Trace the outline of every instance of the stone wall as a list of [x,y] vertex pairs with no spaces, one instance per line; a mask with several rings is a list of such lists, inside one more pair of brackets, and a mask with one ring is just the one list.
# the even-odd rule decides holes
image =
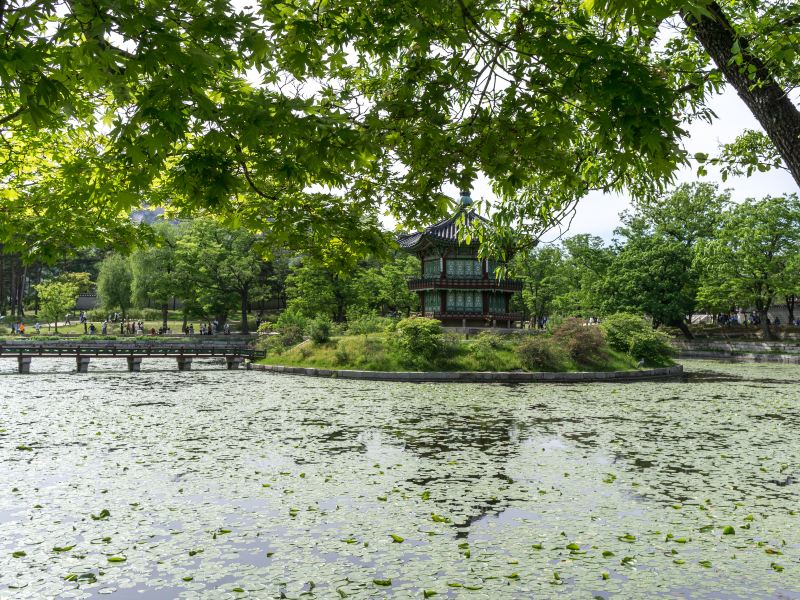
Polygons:
[[618,382],[682,377],[683,367],[679,365],[665,368],[630,371],[553,373],[547,372],[398,372],[376,371],[337,370],[314,368],[256,364],[249,364],[247,368],[261,371],[318,377],[387,381],[420,382],[517,383],[529,383],[533,382],[554,383]]

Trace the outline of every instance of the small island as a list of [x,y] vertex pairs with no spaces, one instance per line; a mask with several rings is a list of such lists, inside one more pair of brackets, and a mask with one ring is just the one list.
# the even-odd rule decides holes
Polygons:
[[[563,380],[607,379],[607,374],[641,373],[644,366],[661,370],[643,372],[645,376],[666,376],[681,373],[672,362],[673,351],[667,335],[657,331],[641,316],[623,313],[611,315],[600,326],[595,319],[587,320],[575,317],[539,324],[539,329],[523,328],[522,314],[511,309],[522,288],[522,281],[506,277],[506,261],[513,256],[513,249],[503,250],[500,256],[480,257],[478,238],[459,235],[460,229],[491,229],[491,224],[475,212],[469,191],[463,191],[451,216],[419,231],[398,236],[399,248],[419,259],[420,276],[407,278],[408,291],[418,296],[419,313],[404,319],[373,317],[349,323],[347,331],[319,316],[302,328],[290,318],[267,330],[260,343],[267,356],[258,363],[309,375],[344,376],[409,379],[408,373],[416,373],[415,379],[494,380],[534,381],[533,374],[580,373],[581,377]],[[303,329],[309,334],[304,340],[298,333]]]
[[[683,370],[671,360],[675,353],[667,335],[653,330],[645,320],[635,315],[619,313],[608,317],[601,324],[591,324],[577,318],[566,319],[549,330],[483,331],[443,328],[438,320],[416,316],[396,321],[376,321],[370,329],[357,334],[331,335],[331,325],[323,320],[311,324],[309,338],[288,347],[283,346],[286,338],[279,333],[262,337],[259,343],[267,355],[254,366],[259,369],[320,376],[346,376],[346,371],[360,374],[354,378],[395,379],[399,380],[526,381],[561,379],[565,381],[601,380],[612,378],[678,376]],[[572,374],[580,376],[554,377],[549,374]]]

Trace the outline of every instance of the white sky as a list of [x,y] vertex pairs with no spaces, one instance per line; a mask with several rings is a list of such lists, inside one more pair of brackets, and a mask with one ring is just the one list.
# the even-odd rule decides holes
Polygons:
[[[745,129],[762,129],[732,88],[728,87],[725,92],[711,99],[710,106],[718,116],[711,124],[704,122],[695,122],[688,127],[689,135],[684,142],[690,156],[700,151],[713,156],[718,154],[720,144],[731,142]],[[599,236],[608,241],[612,239],[614,229],[620,225],[619,213],[631,206],[629,198],[623,195],[592,192],[580,202],[567,235],[587,233]],[[741,201],[750,197],[776,196],[800,191],[790,174],[783,169],[754,174],[750,177],[730,177],[723,183],[717,169],[708,164],[708,175],[700,180],[719,183],[720,189],[730,189],[733,201]],[[494,197],[486,180],[476,181],[472,194],[474,199]],[[697,181],[698,177],[692,168],[683,168],[678,175],[678,183]],[[458,198],[458,190],[446,190],[453,197]]]

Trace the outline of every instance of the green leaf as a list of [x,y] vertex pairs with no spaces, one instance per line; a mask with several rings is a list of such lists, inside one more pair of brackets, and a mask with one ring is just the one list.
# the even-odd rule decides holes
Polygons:
[[393,543],[402,543],[404,540],[404,538],[398,535],[394,534],[390,534],[391,539],[392,537]]

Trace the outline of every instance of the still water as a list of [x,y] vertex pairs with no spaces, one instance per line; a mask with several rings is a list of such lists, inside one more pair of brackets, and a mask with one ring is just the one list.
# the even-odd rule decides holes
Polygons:
[[88,376],[69,372],[71,360],[34,359],[32,375],[16,375],[13,360],[0,362],[0,598],[110,598],[114,599],[231,598],[569,598],[800,598],[800,366],[732,365],[687,361],[686,381],[665,383],[546,385],[410,384],[327,380],[256,372],[226,371],[211,363],[195,363],[193,372],[178,373],[170,361],[145,361],[141,374],[123,372],[124,361],[93,360]]

